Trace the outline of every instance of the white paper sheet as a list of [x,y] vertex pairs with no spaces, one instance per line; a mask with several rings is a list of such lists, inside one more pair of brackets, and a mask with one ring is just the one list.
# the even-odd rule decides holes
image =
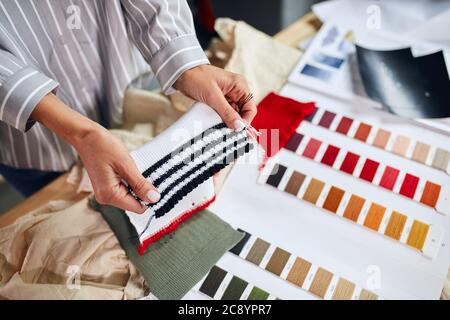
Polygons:
[[[257,184],[259,173],[257,165],[243,164],[241,160],[233,169],[217,201],[210,209],[230,223],[295,254],[373,291],[386,299],[438,299],[445,281],[450,262],[450,217],[438,214],[434,210],[352,177],[289,152],[283,149],[279,154],[279,161],[283,164],[355,193],[425,222],[439,225],[446,229],[444,244],[436,258],[431,260],[416,251],[388,238],[361,227],[268,186]],[[448,137],[418,127],[412,123],[400,121],[394,116],[381,112],[366,110],[362,113],[359,103],[337,102],[317,94],[288,85],[281,94],[305,101],[319,101],[319,105],[338,112],[346,112],[357,118],[362,116],[368,121],[419,140],[424,138],[438,146],[450,148]],[[311,128],[307,131],[322,140],[403,169],[442,184],[450,182],[448,175],[370,146],[322,128]],[[301,299],[314,297],[267,272],[238,258],[227,255],[218,263],[229,271],[283,299]],[[379,275],[380,286],[372,287],[377,281]]]

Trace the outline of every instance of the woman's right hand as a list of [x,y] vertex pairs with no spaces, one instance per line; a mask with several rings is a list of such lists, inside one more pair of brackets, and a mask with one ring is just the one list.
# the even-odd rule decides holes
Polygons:
[[105,129],[101,127],[87,133],[79,143],[75,143],[74,146],[78,152],[91,181],[97,201],[101,204],[111,205],[122,209],[137,213],[143,213],[147,208],[135,199],[129,192],[123,181],[126,181],[139,198],[150,203],[155,203],[159,201],[160,195],[156,188],[147,181],[138,170],[128,151],[122,142]]
[[155,203],[160,200],[160,192],[142,176],[126,148],[121,141],[116,138],[108,131],[100,125],[78,113],[67,106],[53,94],[49,94],[40,101],[31,116],[33,120],[40,122],[74,147],[78,152],[91,181],[97,201],[101,204],[111,205],[126,210],[137,213],[144,213],[147,208],[128,193],[128,189],[122,181],[127,182],[137,196],[146,202]]

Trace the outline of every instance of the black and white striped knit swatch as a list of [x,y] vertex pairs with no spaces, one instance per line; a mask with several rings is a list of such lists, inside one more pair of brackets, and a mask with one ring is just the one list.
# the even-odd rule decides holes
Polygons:
[[168,129],[149,143],[131,154],[143,176],[156,186],[162,194],[159,202],[149,206],[148,210],[142,215],[126,212],[140,237],[141,246],[140,250],[142,253],[149,244],[175,229],[177,225],[193,214],[205,208],[214,201],[215,196],[212,176],[252,149],[253,145],[249,140],[246,131],[236,132],[226,127],[216,112],[206,105],[197,103],[193,108]]

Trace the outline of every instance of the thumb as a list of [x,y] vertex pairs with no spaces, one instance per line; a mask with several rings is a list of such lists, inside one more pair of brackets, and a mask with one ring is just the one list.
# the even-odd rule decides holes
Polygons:
[[130,163],[121,171],[124,171],[119,173],[132,189],[135,194],[142,200],[146,202],[152,203],[156,203],[160,200],[161,196],[159,190],[146,180],[139,171],[134,163],[130,159]]
[[211,95],[210,100],[206,102],[211,105],[217,112],[228,127],[237,131],[241,131],[245,129],[246,125],[239,114],[235,111],[225,98],[222,92],[219,88],[216,88],[213,95]]

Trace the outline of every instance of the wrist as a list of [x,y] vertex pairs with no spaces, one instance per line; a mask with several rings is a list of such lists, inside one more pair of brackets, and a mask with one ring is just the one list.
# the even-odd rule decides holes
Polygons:
[[71,129],[69,134],[65,137],[61,137],[64,139],[75,148],[78,152],[87,144],[91,143],[97,139],[98,142],[97,137],[104,135],[107,130],[100,125],[89,119],[85,119],[87,120],[82,122],[84,123],[80,123],[72,128]]
[[63,103],[62,101],[52,94],[49,94],[40,101],[30,117],[39,122],[55,133],[61,138],[73,146],[78,150],[82,147],[83,141],[89,136],[106,130],[103,127],[90,119],[73,110]]
[[195,67],[194,67],[187,70],[182,73],[178,78],[173,85],[173,86],[176,90],[183,91],[183,89],[187,87],[186,86],[185,84],[191,82],[191,80],[194,76],[196,74],[199,72],[203,72],[207,68],[211,66],[207,65],[200,65]]

